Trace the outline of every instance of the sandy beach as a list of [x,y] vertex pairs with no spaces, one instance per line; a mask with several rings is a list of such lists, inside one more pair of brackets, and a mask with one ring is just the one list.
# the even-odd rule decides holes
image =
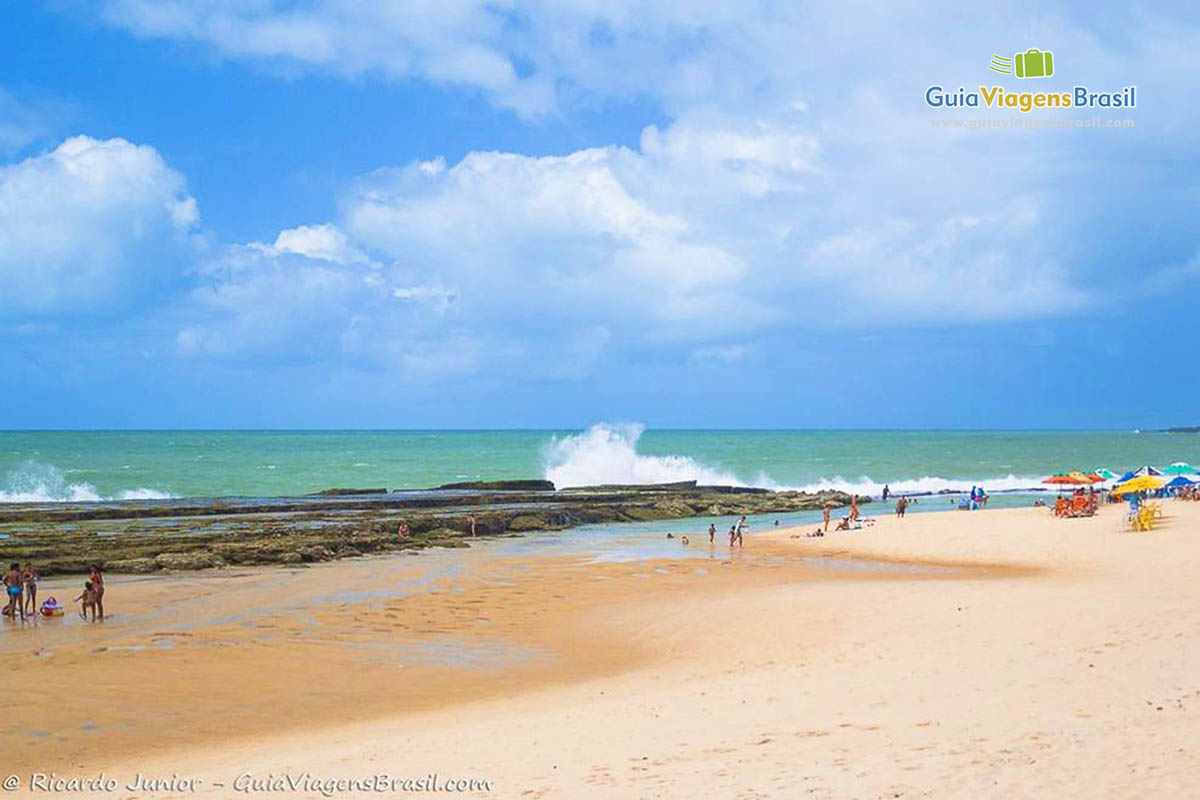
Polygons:
[[[1200,656],[1194,576],[1200,566],[1200,504],[1169,502],[1160,528],[1140,535],[1122,531],[1122,506],[1089,519],[1055,520],[1045,508],[881,516],[872,528],[815,539],[785,528],[753,533],[740,553],[695,534],[680,556],[606,563],[568,554],[517,556],[489,547],[334,562],[303,569],[263,568],[110,579],[110,621],[94,626],[69,618],[22,628],[7,623],[0,639],[9,710],[0,726],[6,770],[23,781],[13,796],[45,796],[28,786],[31,772],[85,780],[102,774],[121,786],[89,796],[378,796],[356,781],[373,777],[483,780],[467,796],[521,797],[1178,797],[1188,795],[1200,770]],[[164,790],[128,789],[141,775],[169,784]],[[73,586],[54,580],[41,591],[69,599]]]

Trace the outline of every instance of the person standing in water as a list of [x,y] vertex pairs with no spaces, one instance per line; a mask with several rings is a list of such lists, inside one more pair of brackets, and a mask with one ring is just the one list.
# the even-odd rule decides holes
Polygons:
[[715,523],[710,523],[708,532],[710,544],[712,544],[715,542],[715,538],[716,530]]
[[92,584],[92,595],[94,603],[93,620],[97,617],[102,620],[105,616],[103,602],[104,593],[105,593],[104,581],[101,568],[99,564],[93,564],[90,570],[89,577]]
[[885,503],[887,501],[890,495],[890,489],[888,485],[884,485],[882,492],[882,499]]
[[23,622],[25,618],[24,606],[22,600],[22,581],[19,563],[12,563],[3,580],[7,602],[3,613],[15,620],[19,617]]
[[30,563],[26,563],[22,572],[22,581],[24,589],[24,602],[27,613],[31,615],[36,613],[37,609],[37,591],[38,573]]

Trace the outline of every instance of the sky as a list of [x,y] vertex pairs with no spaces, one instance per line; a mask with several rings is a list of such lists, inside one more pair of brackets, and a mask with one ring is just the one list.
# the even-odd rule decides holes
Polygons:
[[[0,428],[576,428],[607,420],[693,428],[1141,428],[1200,424],[1200,372],[1192,366],[1200,336],[1200,183],[1194,79],[1200,64],[1200,19],[1188,3],[1013,3],[978,9],[947,3],[461,0],[287,0],[47,0],[6,5],[0,33]],[[1137,91],[1135,108],[933,108],[926,100],[929,87],[1056,93]],[[1054,53],[1054,75],[1039,79],[991,72],[989,62],[1033,48]]]

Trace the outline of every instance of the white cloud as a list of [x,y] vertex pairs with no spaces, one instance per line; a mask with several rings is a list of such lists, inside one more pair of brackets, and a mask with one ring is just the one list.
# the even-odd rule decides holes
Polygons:
[[458,0],[447,2],[360,2],[349,0],[300,5],[273,1],[244,3],[216,0],[110,0],[100,12],[108,20],[141,36],[174,38],[209,45],[226,57],[254,59],[286,67],[297,66],[345,75],[379,74],[392,78],[414,77],[482,90],[502,105],[530,114],[547,112],[554,103],[552,81],[543,75],[518,75],[519,49],[506,39],[514,18],[504,6]]
[[[405,264],[434,285],[453,287],[461,303],[474,318],[496,321],[517,317],[676,335],[699,322],[715,328],[724,327],[723,316],[739,307],[753,313],[755,305],[738,288],[748,268],[741,258],[723,248],[719,240],[674,209],[661,209],[646,184],[674,178],[641,154],[622,148],[580,150],[563,157],[529,157],[508,153],[472,153],[449,169],[432,169],[426,164],[382,171],[363,180],[345,203],[344,225],[360,242]],[[669,171],[676,163],[658,153],[655,157]]]
[[135,145],[120,138],[102,141],[78,135],[44,154],[0,168],[0,315],[106,314],[126,308],[178,281],[195,246],[190,234],[198,219],[195,201],[187,192],[184,178],[169,167],[152,147]]
[[[321,363],[387,373],[402,382],[420,383],[488,370],[519,370],[531,377],[577,376],[602,353],[609,332],[593,328],[568,330],[548,341],[519,334],[522,318],[507,329],[457,308],[455,291],[433,283],[414,283],[414,273],[398,264],[386,264],[364,257],[336,226],[324,225],[315,234],[312,228],[284,231],[273,245],[257,243],[227,247],[201,266],[200,285],[160,313],[163,322],[176,326],[175,352],[184,358],[217,360],[261,366]],[[279,241],[323,245],[297,249],[279,246]],[[329,258],[331,242],[341,257]]]
[[[614,349],[666,344],[698,362],[733,362],[748,355],[746,346],[727,344],[772,328],[797,333],[830,326],[948,325],[1062,316],[1102,301],[1084,250],[1092,222],[1071,209],[1111,188],[1096,164],[1114,165],[1160,136],[1187,147],[1195,107],[1178,102],[1123,139],[1060,133],[932,131],[921,93],[930,82],[987,80],[986,61],[996,48],[1025,46],[1031,31],[1060,48],[1060,68],[1103,85],[1120,85],[1131,74],[1170,87],[1195,67],[1195,25],[1146,13],[1122,30],[1122,45],[1098,31],[1092,14],[1050,2],[1031,15],[989,6],[972,26],[949,26],[938,3],[859,8],[840,3],[595,2],[357,2],[293,3],[280,0],[108,0],[105,18],[140,35],[201,43],[230,58],[266,62],[273,68],[420,80],[472,88],[525,115],[568,114],[575,103],[648,98],[671,121],[645,127],[636,147],[598,146],[559,155],[479,151],[448,165],[442,157],[372,172],[348,190],[336,220],[281,231],[274,241],[227,248],[204,268],[204,284],[178,306],[181,350],[206,357],[307,359],[344,358],[429,375],[555,362],[573,365],[555,374],[579,376]],[[172,228],[185,227],[195,208],[184,198],[173,207]],[[1113,204],[1126,204],[1129,195],[1109,192]]]
[[[991,192],[976,192],[970,184],[948,190],[920,177],[936,160],[957,160],[965,174],[984,172],[1017,157],[1000,150],[988,164],[973,163],[959,152],[924,155],[881,172],[871,160],[861,165],[835,150],[825,156],[808,121],[786,108],[745,123],[710,112],[691,114],[662,129],[647,127],[640,148],[594,148],[554,157],[530,157],[509,153],[473,152],[453,166],[428,162],[378,172],[362,180],[345,200],[343,225],[358,242],[409,266],[424,282],[453,287],[460,303],[476,319],[502,320],[521,315],[568,324],[605,325],[617,340],[710,342],[772,326],[846,325],[867,327],[904,322],[952,323],[1020,319],[1073,312],[1092,302],[1057,256],[1038,211],[1039,194],[1013,195],[1005,177],[991,177]],[[906,183],[904,194],[868,193],[873,180]]]
[[199,285],[167,313],[183,319],[176,339],[179,350],[183,355],[238,359],[261,358],[286,362],[306,362],[344,356],[359,358],[387,342],[378,341],[375,332],[388,326],[390,315],[398,312],[382,274],[383,266],[366,258],[332,225],[284,230],[271,245],[256,243],[228,247],[200,267]]
[[309,258],[346,264],[369,262],[367,256],[355,247],[345,235],[333,225],[324,224],[312,226],[301,226],[281,231],[272,245],[255,244],[251,245],[271,255],[290,253],[305,256]]

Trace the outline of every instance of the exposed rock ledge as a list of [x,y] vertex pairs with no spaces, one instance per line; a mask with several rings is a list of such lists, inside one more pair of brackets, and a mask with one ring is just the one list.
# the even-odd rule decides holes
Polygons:
[[[583,524],[779,513],[820,508],[827,502],[844,507],[851,496],[838,492],[810,493],[676,483],[653,486],[599,486],[555,491],[549,482],[536,480],[453,484],[434,490],[385,493],[380,490],[336,490],[295,498],[231,498],[125,502],[6,505],[0,508],[1,560],[34,562],[44,574],[81,571],[97,561],[113,572],[148,573],[163,570],[190,570],[253,564],[296,564],[435,546],[460,547],[468,545],[472,516],[478,536],[514,535],[528,531],[557,530]],[[408,526],[409,537],[399,540],[396,527],[402,522]]]

